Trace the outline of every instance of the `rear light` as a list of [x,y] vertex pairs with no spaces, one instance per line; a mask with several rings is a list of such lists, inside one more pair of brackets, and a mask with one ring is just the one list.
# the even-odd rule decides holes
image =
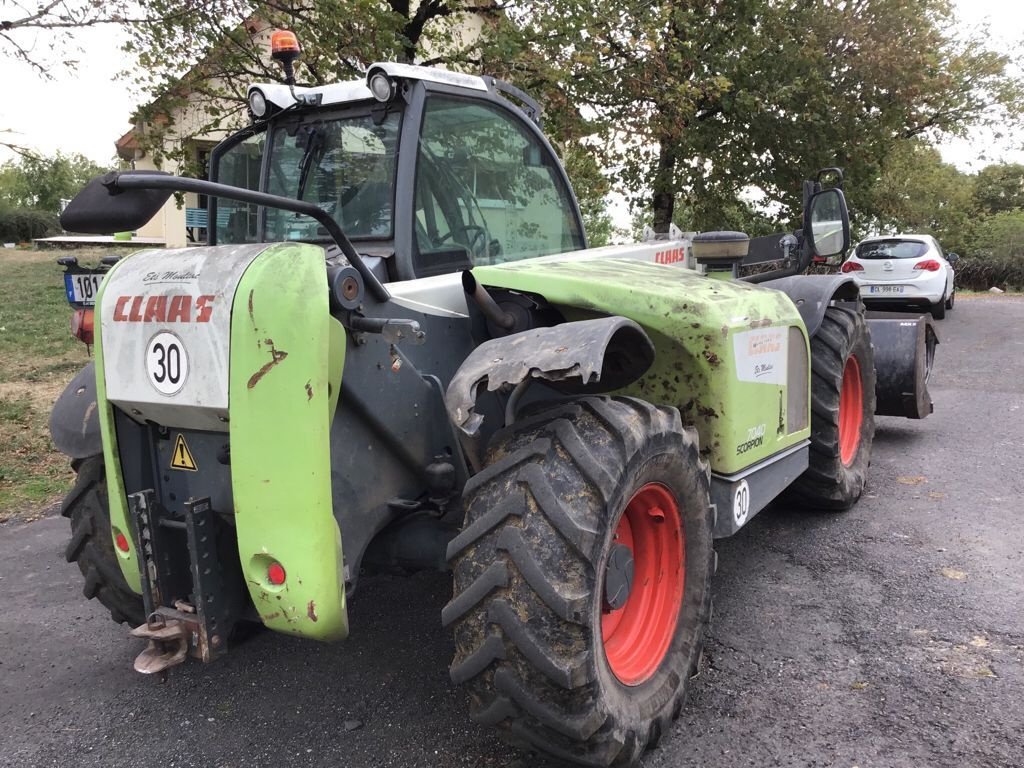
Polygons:
[[842,265],[841,270],[842,273],[849,273],[857,271],[862,271],[864,270],[863,266],[859,263],[854,261],[847,261]]
[[915,270],[925,270],[930,272],[934,272],[940,270],[941,266],[939,262],[933,259],[929,259],[915,264],[913,268]]
[[94,309],[76,309],[72,314],[70,326],[72,336],[78,339],[87,345],[92,346],[94,339]]
[[286,574],[285,570],[281,564],[277,562],[274,562],[269,565],[267,572],[267,578],[271,585],[278,586],[283,585],[286,579]]

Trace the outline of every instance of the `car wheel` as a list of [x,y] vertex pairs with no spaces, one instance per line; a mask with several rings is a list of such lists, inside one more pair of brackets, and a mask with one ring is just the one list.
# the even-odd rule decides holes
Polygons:
[[955,301],[955,296],[956,292],[954,287],[945,302],[945,310],[953,310]]
[[942,320],[945,316],[947,304],[945,299],[941,299],[936,303],[931,305],[931,315],[936,320]]

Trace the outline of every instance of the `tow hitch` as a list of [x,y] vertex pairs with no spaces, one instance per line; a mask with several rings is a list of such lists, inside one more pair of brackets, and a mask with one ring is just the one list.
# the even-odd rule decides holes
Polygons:
[[184,503],[184,514],[175,514],[156,502],[154,490],[145,490],[128,496],[140,567],[147,623],[131,631],[132,636],[148,640],[147,646],[134,661],[134,669],[143,674],[165,673],[169,668],[181,663],[190,655],[204,662],[211,661],[227,652],[227,638],[239,614],[237,591],[226,587],[225,564],[218,559],[217,536],[217,517],[208,498],[191,499]]
[[139,654],[134,663],[134,670],[144,674],[165,673],[167,669],[183,662],[188,654],[190,644],[190,636],[197,634],[186,619],[167,618],[160,614],[153,614],[146,625],[140,626],[131,631],[131,636],[148,639],[147,647]]

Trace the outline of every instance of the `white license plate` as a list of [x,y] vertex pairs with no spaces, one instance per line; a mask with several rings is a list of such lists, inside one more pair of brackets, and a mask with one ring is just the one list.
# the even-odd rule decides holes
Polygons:
[[873,285],[868,286],[870,294],[903,294],[905,286],[899,285],[892,286],[884,285]]
[[68,302],[87,305],[94,305],[99,288],[103,278],[103,274],[78,273],[80,274],[65,274],[64,278]]

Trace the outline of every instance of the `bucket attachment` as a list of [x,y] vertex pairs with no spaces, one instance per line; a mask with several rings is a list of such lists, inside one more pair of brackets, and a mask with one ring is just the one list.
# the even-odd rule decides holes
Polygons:
[[866,316],[871,336],[876,372],[876,415],[900,416],[915,419],[926,418],[934,409],[927,387],[932,368],[936,346],[939,342],[932,319],[926,315],[914,315],[886,312],[867,311]]

